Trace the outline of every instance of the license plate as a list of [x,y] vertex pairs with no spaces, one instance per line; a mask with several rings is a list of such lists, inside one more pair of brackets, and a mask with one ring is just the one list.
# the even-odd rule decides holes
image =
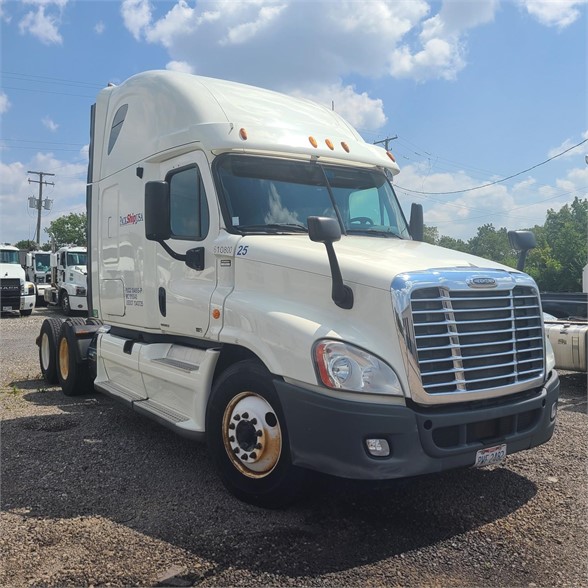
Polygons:
[[2,309],[2,311],[10,311],[12,310],[12,306],[3,306]]
[[482,467],[499,463],[504,460],[507,454],[507,445],[504,444],[499,445],[479,450],[476,454],[476,459],[473,467]]

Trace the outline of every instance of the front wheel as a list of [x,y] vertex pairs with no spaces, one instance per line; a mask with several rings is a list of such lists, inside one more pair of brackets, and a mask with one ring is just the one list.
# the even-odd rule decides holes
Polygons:
[[243,501],[267,508],[280,508],[292,502],[301,495],[306,484],[306,471],[292,465],[288,440],[286,424],[270,373],[259,362],[248,360],[237,363],[221,374],[213,389],[207,413],[206,428],[207,442],[221,479],[228,490]]
[[63,291],[61,295],[61,308],[63,312],[66,316],[70,316],[72,312],[71,310],[71,306],[69,296],[67,292]]

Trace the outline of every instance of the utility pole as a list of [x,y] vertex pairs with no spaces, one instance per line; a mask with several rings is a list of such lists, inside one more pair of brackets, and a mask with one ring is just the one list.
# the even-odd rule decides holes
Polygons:
[[398,138],[398,135],[394,135],[396,136],[386,138],[382,140],[374,142],[375,145],[383,144],[387,152],[388,150],[389,152],[389,142]]
[[29,184],[32,183],[39,183],[39,195],[36,203],[37,213],[37,219],[36,238],[35,242],[40,245],[41,212],[42,204],[42,194],[44,185],[49,185],[53,186],[56,185],[52,182],[47,182],[43,180],[43,176],[53,176],[56,174],[45,172],[27,171],[28,174],[34,174],[39,176],[39,180],[34,180],[28,179]]

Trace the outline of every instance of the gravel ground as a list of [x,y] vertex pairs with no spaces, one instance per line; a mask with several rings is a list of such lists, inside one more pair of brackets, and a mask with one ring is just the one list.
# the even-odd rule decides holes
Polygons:
[[208,459],[205,447],[181,438],[101,394],[70,398],[41,381],[35,340],[44,317],[58,314],[48,309],[38,309],[31,317],[3,316],[0,322],[1,490],[0,537],[0,586],[445,586],[587,586],[586,461],[587,450],[586,375],[562,372],[562,395],[556,433],[547,445],[508,457],[504,465],[482,470],[465,470],[397,482],[385,489],[319,478],[310,497],[284,511],[267,511],[238,502],[225,492]]

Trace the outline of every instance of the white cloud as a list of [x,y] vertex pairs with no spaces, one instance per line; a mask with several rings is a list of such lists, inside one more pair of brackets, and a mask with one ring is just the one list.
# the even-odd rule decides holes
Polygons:
[[190,64],[184,61],[171,61],[166,64],[166,69],[179,72],[186,73],[190,73],[190,74],[194,73],[193,68]]
[[587,0],[519,0],[519,4],[523,6],[531,16],[538,20],[541,24],[562,30],[572,24],[580,18],[580,8],[587,4]]
[[50,117],[46,116],[42,119],[42,124],[49,130],[52,132],[56,132],[59,127],[59,125],[53,121]]
[[1,115],[7,112],[11,105],[11,104],[7,96],[4,92],[0,91],[0,115]]
[[97,35],[102,35],[104,32],[106,27],[103,21],[100,21],[95,25],[94,30]]
[[409,43],[403,43],[394,50],[390,66],[390,73],[396,77],[407,77],[421,81],[433,78],[452,80],[466,65],[465,33],[470,29],[493,21],[498,4],[497,0],[480,0],[476,2],[465,0],[445,0],[440,12],[423,22],[421,31],[418,37],[420,46],[413,49]]
[[121,7],[121,12],[125,26],[131,33],[135,39],[139,40],[144,30],[151,22],[151,7],[148,0],[123,0]]
[[63,39],[59,31],[62,13],[69,0],[23,0],[23,4],[34,6],[36,10],[29,11],[21,20],[19,24],[19,29],[22,34],[28,33],[40,40],[44,44],[48,45],[55,44],[62,44]]
[[156,16],[155,5],[146,0],[124,0],[121,9],[125,26],[136,39],[162,45],[168,50],[171,60],[167,67],[217,77],[222,71],[222,77],[300,95],[311,96],[329,105],[334,98],[339,112],[354,124],[371,129],[380,128],[386,120],[381,102],[340,82],[348,74],[374,78],[392,76],[422,80],[433,78],[452,79],[465,65],[465,34],[469,29],[492,21],[498,0],[480,0],[473,6],[471,2],[444,2],[439,12],[431,17],[431,6],[424,0],[393,2],[386,0],[372,0],[368,3],[350,0],[309,2],[294,0],[205,0],[194,4],[179,0],[164,14]]
[[[577,139],[567,138],[562,144],[549,150],[548,155],[548,159],[560,154],[565,153],[560,157],[569,158],[583,158],[585,152],[588,152],[588,148],[585,144],[574,149],[573,147],[581,142]],[[588,130],[582,134],[582,140],[588,140]]]
[[364,129],[372,131],[381,128],[387,121],[384,111],[382,100],[370,98],[366,92],[357,93],[352,85],[344,86],[340,83],[327,86],[321,86],[312,91],[294,91],[293,95],[309,99],[322,104],[330,108],[334,105],[334,110],[360,131]]
[[[588,185],[588,166],[582,165],[567,171],[563,177],[557,178],[549,185],[540,185],[532,175],[512,185],[502,183],[475,190],[465,191],[484,183],[462,171],[454,173],[428,173],[427,166],[416,164],[406,165],[395,179],[396,190],[404,210],[410,210],[410,203],[416,201],[422,203],[424,208],[425,224],[438,227],[439,234],[467,240],[476,234],[478,227],[491,222],[496,228],[505,227],[509,229],[529,228],[537,224],[544,224],[548,209],[559,210],[562,206],[573,201],[575,196],[585,198]],[[433,194],[427,195],[410,192],[403,188],[424,192],[444,192],[463,191],[457,194]]]

